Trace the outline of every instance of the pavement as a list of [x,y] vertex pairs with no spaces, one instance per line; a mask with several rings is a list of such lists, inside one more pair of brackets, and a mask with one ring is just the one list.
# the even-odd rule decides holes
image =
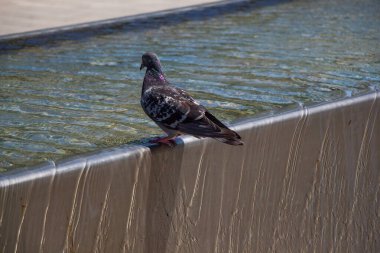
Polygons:
[[0,0],[0,36],[35,31],[50,28],[56,28],[64,26],[86,23],[96,21],[116,18],[165,10],[191,6],[209,3],[218,2],[221,0],[127,0],[68,0],[62,1],[52,0]]

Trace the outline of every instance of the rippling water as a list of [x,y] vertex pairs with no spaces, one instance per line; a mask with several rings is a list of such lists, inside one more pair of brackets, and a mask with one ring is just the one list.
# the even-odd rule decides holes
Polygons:
[[138,70],[142,53],[146,51],[153,51],[159,54],[167,76],[172,83],[189,91],[216,115],[227,122],[297,103],[306,103],[324,101],[344,96],[349,96],[380,87],[380,1],[374,0],[357,1],[305,1],[281,2],[271,5],[257,3],[253,6],[233,13],[206,19],[189,20],[178,23],[137,30],[124,29],[107,35],[101,35],[75,41],[67,41],[56,44],[48,44],[0,53],[0,169],[5,170],[33,165],[44,161],[131,142],[162,133],[144,114],[139,104],[140,89],[144,73]]

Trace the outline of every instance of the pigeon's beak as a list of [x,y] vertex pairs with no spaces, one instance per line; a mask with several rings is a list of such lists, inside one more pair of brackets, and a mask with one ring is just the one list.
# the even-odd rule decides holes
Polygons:
[[142,62],[140,66],[140,72],[145,66]]

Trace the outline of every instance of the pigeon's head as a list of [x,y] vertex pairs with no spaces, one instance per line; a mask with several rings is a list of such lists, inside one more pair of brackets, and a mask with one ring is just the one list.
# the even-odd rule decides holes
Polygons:
[[148,52],[142,55],[142,62],[140,68],[140,70],[144,68],[145,67],[149,70],[153,69],[161,73],[161,64],[156,54],[151,52]]

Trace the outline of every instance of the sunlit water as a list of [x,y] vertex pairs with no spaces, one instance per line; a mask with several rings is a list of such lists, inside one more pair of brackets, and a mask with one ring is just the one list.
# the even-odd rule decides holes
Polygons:
[[187,90],[217,116],[228,123],[257,114],[298,103],[313,103],[356,94],[380,87],[380,1],[374,0],[357,1],[307,1],[281,2],[264,6],[260,4],[232,13],[207,19],[190,20],[137,30],[124,29],[107,35],[101,35],[75,41],[67,41],[52,45],[42,45],[0,53],[0,168],[4,170],[34,165],[47,160],[52,160],[99,149],[138,141],[143,138],[163,133],[144,114],[139,104],[140,90],[144,73],[138,70],[142,53],[146,51],[154,51],[160,56],[166,75],[172,83]]

